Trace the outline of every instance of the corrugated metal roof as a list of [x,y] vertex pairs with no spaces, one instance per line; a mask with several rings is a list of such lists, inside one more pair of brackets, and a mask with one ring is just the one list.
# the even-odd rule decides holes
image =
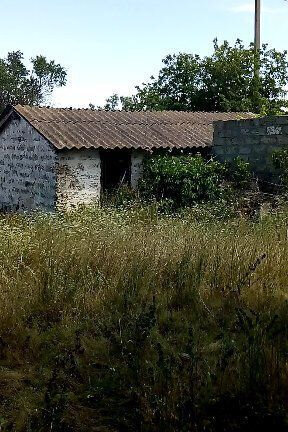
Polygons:
[[107,149],[120,148],[146,149],[169,148],[187,148],[212,146],[213,136],[213,122],[221,120],[233,120],[254,117],[249,113],[219,113],[166,111],[162,112],[132,112],[118,111],[114,112],[80,109],[61,109],[41,107],[34,107],[17,105],[13,109],[23,117],[58,149],[85,148],[103,148]]

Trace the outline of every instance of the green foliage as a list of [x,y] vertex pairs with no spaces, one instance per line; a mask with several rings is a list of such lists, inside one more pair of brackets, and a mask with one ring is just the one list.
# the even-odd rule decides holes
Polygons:
[[288,151],[284,149],[282,150],[278,150],[272,153],[272,159],[274,166],[278,171],[281,183],[286,187],[288,187]]
[[27,69],[23,61],[23,53],[19,51],[8,53],[7,57],[0,60],[0,110],[3,110],[8,103],[14,105],[19,104],[38,105],[44,103],[50,95],[55,87],[60,87],[66,84],[66,71],[61,65],[57,64],[53,61],[49,61],[43,56],[37,56],[31,59],[32,69]]
[[108,98],[106,99],[106,103],[103,108],[99,106],[98,109],[103,109],[107,111],[116,111],[119,107],[120,99],[118,95],[117,94],[113,94]]
[[233,162],[222,164],[211,159],[206,161],[201,155],[191,156],[185,156],[158,155],[147,158],[144,164],[143,178],[139,186],[140,191],[144,197],[149,199],[153,198],[172,209],[189,206],[206,201],[212,201],[218,199],[227,193],[231,187],[238,189],[244,188],[248,186],[251,176],[249,169],[249,164],[237,157]]
[[249,163],[245,161],[239,157],[234,158],[232,162],[225,162],[224,166],[225,166],[224,172],[225,180],[233,184],[233,188],[243,190],[249,187],[251,183],[252,179],[252,175]]
[[108,192],[102,196],[101,200],[101,204],[104,206],[119,208],[132,206],[136,204],[138,200],[138,196],[137,191],[126,184],[123,184],[113,190]]
[[260,72],[259,77],[255,76],[255,52],[253,44],[246,47],[238,39],[233,47],[226,41],[221,45],[214,39],[214,51],[211,56],[201,57],[197,55],[182,53],[170,55],[163,59],[163,67],[156,78],[152,76],[149,82],[136,87],[136,93],[131,97],[119,97],[113,94],[113,105],[108,98],[105,109],[115,109],[115,102],[117,107],[128,111],[145,110],[221,111],[252,112],[264,114],[274,114],[280,112],[282,107],[287,106],[285,96],[287,92],[288,69],[287,52],[280,52],[263,45],[259,55]]

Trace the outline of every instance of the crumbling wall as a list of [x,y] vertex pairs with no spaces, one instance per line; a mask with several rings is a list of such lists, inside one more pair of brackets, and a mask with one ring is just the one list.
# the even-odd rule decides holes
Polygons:
[[63,150],[58,152],[57,183],[57,208],[61,210],[67,210],[75,208],[82,204],[91,204],[98,203],[100,199],[101,187],[101,163],[99,151],[95,149],[73,149],[69,150]]
[[276,174],[272,161],[272,154],[275,150],[279,150],[284,148],[288,148],[288,116],[270,116],[256,119],[216,122],[214,124],[213,154],[221,161],[229,161],[238,156],[249,162],[254,172],[259,175],[265,177],[272,177]]
[[20,117],[14,117],[4,128],[0,136],[0,209],[8,211],[27,210],[33,210],[35,209],[48,211],[53,210],[55,202],[55,187],[56,183],[55,168],[55,161],[56,155],[54,150],[47,140],[42,137],[27,121]]
[[143,171],[143,161],[146,154],[146,152],[142,150],[133,150],[131,154],[131,187],[133,188],[137,188],[138,183],[142,175]]

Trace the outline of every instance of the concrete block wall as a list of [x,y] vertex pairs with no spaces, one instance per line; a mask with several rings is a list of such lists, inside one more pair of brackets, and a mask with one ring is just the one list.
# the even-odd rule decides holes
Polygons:
[[11,120],[4,128],[0,136],[0,209],[5,211],[31,210],[35,209],[49,211],[54,209],[55,201],[55,193],[56,177],[55,170],[56,152],[47,140],[40,135],[27,121],[20,117]]
[[75,208],[81,204],[87,205],[99,203],[101,191],[101,163],[99,151],[96,149],[72,149],[70,150],[66,150],[58,151],[57,182],[57,208],[60,210],[67,210]]
[[260,176],[273,178],[276,173],[272,163],[272,153],[276,150],[288,148],[288,116],[273,116],[253,119],[219,122],[214,122],[214,134],[212,152],[219,161],[229,161],[238,156],[249,162],[254,172]]

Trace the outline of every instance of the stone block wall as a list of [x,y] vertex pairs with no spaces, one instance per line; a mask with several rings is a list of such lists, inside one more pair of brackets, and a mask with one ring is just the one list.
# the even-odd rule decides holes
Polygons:
[[212,152],[219,161],[229,161],[238,156],[249,162],[254,172],[260,176],[273,178],[276,173],[272,163],[272,153],[277,150],[288,148],[288,116],[275,116],[254,119],[218,122],[214,122],[214,135]]
[[101,162],[99,152],[97,149],[72,149],[70,150],[66,150],[58,151],[57,184],[57,208],[61,210],[67,210],[75,208],[81,204],[85,205],[99,203],[101,191]]
[[135,189],[136,189],[143,172],[143,161],[145,156],[147,152],[146,152],[142,150],[133,150],[131,154],[131,187]]
[[0,136],[0,209],[8,211],[28,210],[32,210],[36,209],[48,211],[53,210],[55,203],[55,188],[56,182],[55,167],[56,155],[55,151],[46,139],[41,136],[31,125],[19,116],[11,120],[4,128]]

